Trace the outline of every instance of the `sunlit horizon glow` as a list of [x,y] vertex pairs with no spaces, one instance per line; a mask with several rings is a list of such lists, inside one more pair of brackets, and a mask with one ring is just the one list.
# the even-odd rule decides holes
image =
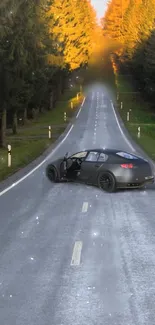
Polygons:
[[109,1],[105,0],[91,0],[91,3],[95,9],[97,14],[97,18],[100,20],[104,15],[107,7],[107,2]]

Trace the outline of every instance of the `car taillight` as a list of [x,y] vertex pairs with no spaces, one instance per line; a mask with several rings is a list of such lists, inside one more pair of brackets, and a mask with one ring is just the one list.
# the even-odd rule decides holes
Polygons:
[[133,164],[129,163],[131,164],[121,164],[121,167],[127,169],[132,169],[133,168]]

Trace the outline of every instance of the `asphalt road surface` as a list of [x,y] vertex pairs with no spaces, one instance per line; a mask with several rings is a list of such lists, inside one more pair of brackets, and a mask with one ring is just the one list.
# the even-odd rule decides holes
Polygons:
[[[122,191],[112,194],[105,193],[98,189],[78,184],[52,184],[45,176],[45,168],[50,159],[21,182],[6,192],[0,194],[0,325],[145,325],[154,325],[155,320],[155,186],[149,186],[143,190]],[[64,155],[67,150],[71,153],[91,147],[115,147],[133,152],[134,149],[121,132],[109,97],[104,88],[100,87],[94,87],[87,94],[83,106],[74,122],[73,126],[63,142],[53,154],[52,159]]]

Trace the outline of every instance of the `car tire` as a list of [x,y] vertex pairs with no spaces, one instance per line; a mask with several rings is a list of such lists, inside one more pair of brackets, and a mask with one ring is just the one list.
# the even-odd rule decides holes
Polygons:
[[52,165],[48,165],[46,169],[46,175],[49,179],[50,181],[54,182],[58,182],[58,179],[56,170]]
[[99,188],[100,188],[105,191],[109,193],[115,192],[116,190],[116,182],[115,178],[113,174],[107,171],[108,172],[102,172],[99,176],[98,180],[98,184]]

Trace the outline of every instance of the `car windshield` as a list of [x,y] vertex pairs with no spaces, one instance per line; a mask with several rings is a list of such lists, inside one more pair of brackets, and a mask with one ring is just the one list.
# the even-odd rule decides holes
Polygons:
[[129,159],[137,159],[139,158],[135,156],[126,152],[117,152],[116,154],[124,158]]
[[70,155],[70,158],[82,158],[86,157],[87,153],[87,151],[81,151],[83,152],[79,152],[75,154],[74,153],[71,157]]

